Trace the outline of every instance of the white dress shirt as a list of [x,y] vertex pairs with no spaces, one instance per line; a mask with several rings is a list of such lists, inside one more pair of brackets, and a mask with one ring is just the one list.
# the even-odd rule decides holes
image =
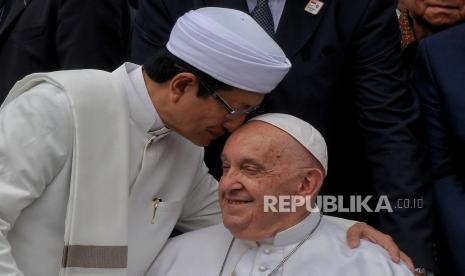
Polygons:
[[[257,242],[253,241],[235,240],[228,255],[227,252],[232,240],[231,234],[222,224],[191,232],[171,239],[164,248],[149,271],[148,276],[162,275],[166,276],[189,275],[218,276],[224,262],[223,275],[246,276],[264,276],[269,274],[309,233],[318,223],[318,214],[308,216],[298,224],[279,233],[273,239]],[[413,275],[408,269],[404,263],[396,264],[392,262],[387,252],[378,245],[362,240],[360,246],[355,249],[350,249],[346,243],[346,229],[332,223],[333,219],[329,220],[324,217],[315,231],[273,276],[297,276],[301,275],[336,276],[345,275],[372,276]]]

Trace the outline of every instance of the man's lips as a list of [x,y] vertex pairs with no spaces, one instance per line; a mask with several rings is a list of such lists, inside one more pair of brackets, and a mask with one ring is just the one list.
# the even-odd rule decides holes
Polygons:
[[251,201],[243,201],[231,200],[227,200],[227,203],[230,204],[237,205],[246,204],[250,202]]
[[236,198],[226,198],[224,199],[225,203],[229,204],[236,205],[246,204],[252,202],[252,200]]
[[436,9],[441,9],[448,10],[453,9],[457,9],[461,8],[457,5],[445,3],[437,3],[433,4],[429,4],[427,7],[427,8]]

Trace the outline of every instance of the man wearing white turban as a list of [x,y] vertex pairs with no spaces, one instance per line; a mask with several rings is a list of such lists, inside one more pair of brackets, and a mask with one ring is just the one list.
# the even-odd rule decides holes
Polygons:
[[62,71],[30,75],[15,85],[5,102],[0,113],[0,276],[33,275],[37,276],[66,275],[143,275],[175,227],[188,231],[220,222],[217,200],[217,183],[208,173],[203,161],[203,146],[226,131],[232,131],[243,122],[245,115],[259,105],[265,95],[278,84],[290,68],[290,63],[278,45],[245,13],[226,9],[207,8],[189,12],[179,20],[165,49],[142,67],[127,62],[112,73],[93,70]]
[[[404,263],[396,264],[390,261],[386,252],[380,246],[364,241],[359,248],[353,250],[346,246],[345,237],[345,229],[322,215],[317,208],[311,208],[321,187],[328,168],[326,143],[320,133],[308,123],[291,115],[275,113],[269,113],[254,118],[236,131],[228,139],[221,155],[223,172],[219,185],[219,201],[222,213],[223,223],[187,233],[169,240],[149,271],[148,276],[162,275],[167,276],[190,275],[215,276],[229,275],[242,276],[258,275],[279,276],[317,275],[324,276],[351,275],[401,276],[414,275]],[[308,200],[308,204],[290,205],[299,201],[297,197]],[[288,197],[287,205],[279,203],[280,199]],[[281,205],[287,208],[279,209]],[[296,197],[295,201],[289,198]]]

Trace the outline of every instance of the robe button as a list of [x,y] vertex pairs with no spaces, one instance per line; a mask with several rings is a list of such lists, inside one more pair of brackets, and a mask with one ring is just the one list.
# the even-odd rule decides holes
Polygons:
[[263,250],[264,253],[268,255],[269,254],[272,252],[270,249],[267,248]]
[[261,265],[260,267],[259,265],[259,269],[258,267],[259,271],[263,272],[269,269],[267,268],[269,267],[267,267],[263,265]]

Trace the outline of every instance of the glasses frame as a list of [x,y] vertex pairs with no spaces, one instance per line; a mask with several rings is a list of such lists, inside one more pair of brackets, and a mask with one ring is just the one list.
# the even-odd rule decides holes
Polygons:
[[258,109],[261,106],[259,105],[251,107],[241,110],[234,108],[222,97],[215,91],[204,81],[198,77],[197,77],[199,81],[200,85],[202,85],[210,94],[217,102],[224,106],[228,113],[226,116],[227,119],[235,119],[243,115],[247,115]]

